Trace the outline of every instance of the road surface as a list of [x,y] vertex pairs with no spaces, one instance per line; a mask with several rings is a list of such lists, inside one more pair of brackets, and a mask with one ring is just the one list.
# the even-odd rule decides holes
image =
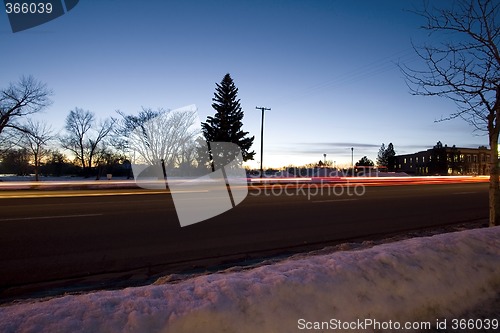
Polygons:
[[487,219],[488,183],[454,183],[387,186],[342,186],[279,185],[253,186],[245,200],[235,208],[209,220],[186,227],[180,227],[170,193],[163,191],[134,190],[26,191],[0,191],[0,299],[25,292],[47,288],[57,281],[66,281],[70,284],[111,281],[118,276],[122,279],[140,280],[158,273],[218,264],[233,260],[309,247],[321,247],[350,239],[371,238],[398,232],[447,224]]

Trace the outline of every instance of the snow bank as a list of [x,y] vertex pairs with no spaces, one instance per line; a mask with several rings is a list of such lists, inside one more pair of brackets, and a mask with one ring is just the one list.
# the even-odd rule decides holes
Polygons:
[[298,320],[303,319],[310,322],[334,319],[346,321],[370,318],[380,321],[428,321],[435,322],[437,318],[456,317],[493,297],[500,288],[500,227],[458,232],[379,245],[365,250],[355,250],[289,260],[248,270],[227,272],[202,276],[176,283],[124,289],[119,291],[103,291],[80,295],[71,295],[40,302],[12,305],[0,308],[0,332],[228,332],[298,332]]

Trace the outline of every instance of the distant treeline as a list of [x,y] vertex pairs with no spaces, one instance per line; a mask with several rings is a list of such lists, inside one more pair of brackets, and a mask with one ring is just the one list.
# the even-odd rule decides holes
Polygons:
[[[55,177],[67,176],[94,177],[98,178],[104,177],[108,174],[120,177],[132,177],[130,162],[127,160],[117,155],[111,155],[103,159],[96,165],[91,168],[89,174],[87,170],[84,171],[79,163],[71,160],[64,154],[56,150],[52,150],[41,160],[38,169],[40,177],[48,176]],[[32,157],[28,150],[20,148],[16,149],[12,148],[0,154],[0,174],[10,174],[20,176],[27,176],[35,174],[35,167],[32,162]]]

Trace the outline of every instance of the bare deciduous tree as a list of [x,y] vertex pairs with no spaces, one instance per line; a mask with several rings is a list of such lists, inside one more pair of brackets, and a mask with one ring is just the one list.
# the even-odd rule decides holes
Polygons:
[[6,128],[12,128],[23,131],[23,129],[18,122],[19,118],[38,112],[51,104],[50,97],[52,93],[45,84],[38,81],[32,76],[22,76],[18,82],[10,83],[9,87],[0,91],[0,135]]
[[94,158],[104,140],[111,132],[115,123],[115,119],[109,118],[96,125],[96,121],[94,113],[80,108],[76,108],[71,110],[66,119],[66,123],[65,127],[67,134],[60,139],[62,147],[72,152],[81,165],[84,172],[85,177],[89,177],[93,166]]
[[426,4],[423,10],[415,11],[427,21],[423,28],[433,36],[437,34],[443,38],[443,42],[436,45],[413,46],[416,52],[426,65],[423,70],[401,66],[412,93],[416,95],[445,97],[455,102],[458,110],[442,120],[462,118],[477,129],[487,133],[491,151],[490,162],[489,209],[489,225],[494,226],[500,224],[500,204],[498,144],[500,127],[500,2],[493,0],[458,0],[452,3],[441,4],[449,7],[443,9],[431,8]]
[[106,147],[101,147],[95,154],[94,162],[97,170],[96,179],[99,180],[102,174],[112,174],[112,167],[121,163],[126,160],[125,156],[119,154],[111,150]]
[[39,169],[41,160],[50,152],[45,148],[54,137],[51,127],[45,123],[38,121],[34,121],[30,119],[25,125],[21,125],[22,129],[19,133],[20,133],[19,145],[27,150],[30,154],[33,160],[35,175],[35,181],[39,181]]
[[121,113],[123,119],[119,131],[121,140],[119,140],[129,153],[133,154],[132,159],[132,163],[145,163],[153,166],[163,160],[167,168],[171,169],[187,162],[192,163],[195,139],[200,134],[200,130],[195,126],[199,123],[195,107],[191,106],[175,110],[168,110],[160,109],[156,111],[149,109],[143,109],[138,116],[128,116]]

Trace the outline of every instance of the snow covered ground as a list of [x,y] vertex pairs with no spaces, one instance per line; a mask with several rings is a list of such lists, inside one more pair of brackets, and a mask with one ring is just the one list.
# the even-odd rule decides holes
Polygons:
[[[500,227],[469,230],[410,239],[356,250],[339,251],[325,254],[301,255],[275,263],[250,269],[234,268],[220,273],[204,275],[176,282],[161,279],[153,285],[114,291],[100,291],[77,295],[69,295],[42,301],[31,301],[0,307],[0,332],[197,332],[298,332],[303,331],[372,332],[379,327],[385,332],[402,325],[421,326],[415,331],[426,332],[425,323],[446,322],[448,331],[452,332],[452,321],[468,313],[498,296],[500,291]],[[492,329],[500,318],[500,312],[493,312],[492,316],[480,322],[485,325],[487,319]],[[340,329],[349,325],[353,330]]]

